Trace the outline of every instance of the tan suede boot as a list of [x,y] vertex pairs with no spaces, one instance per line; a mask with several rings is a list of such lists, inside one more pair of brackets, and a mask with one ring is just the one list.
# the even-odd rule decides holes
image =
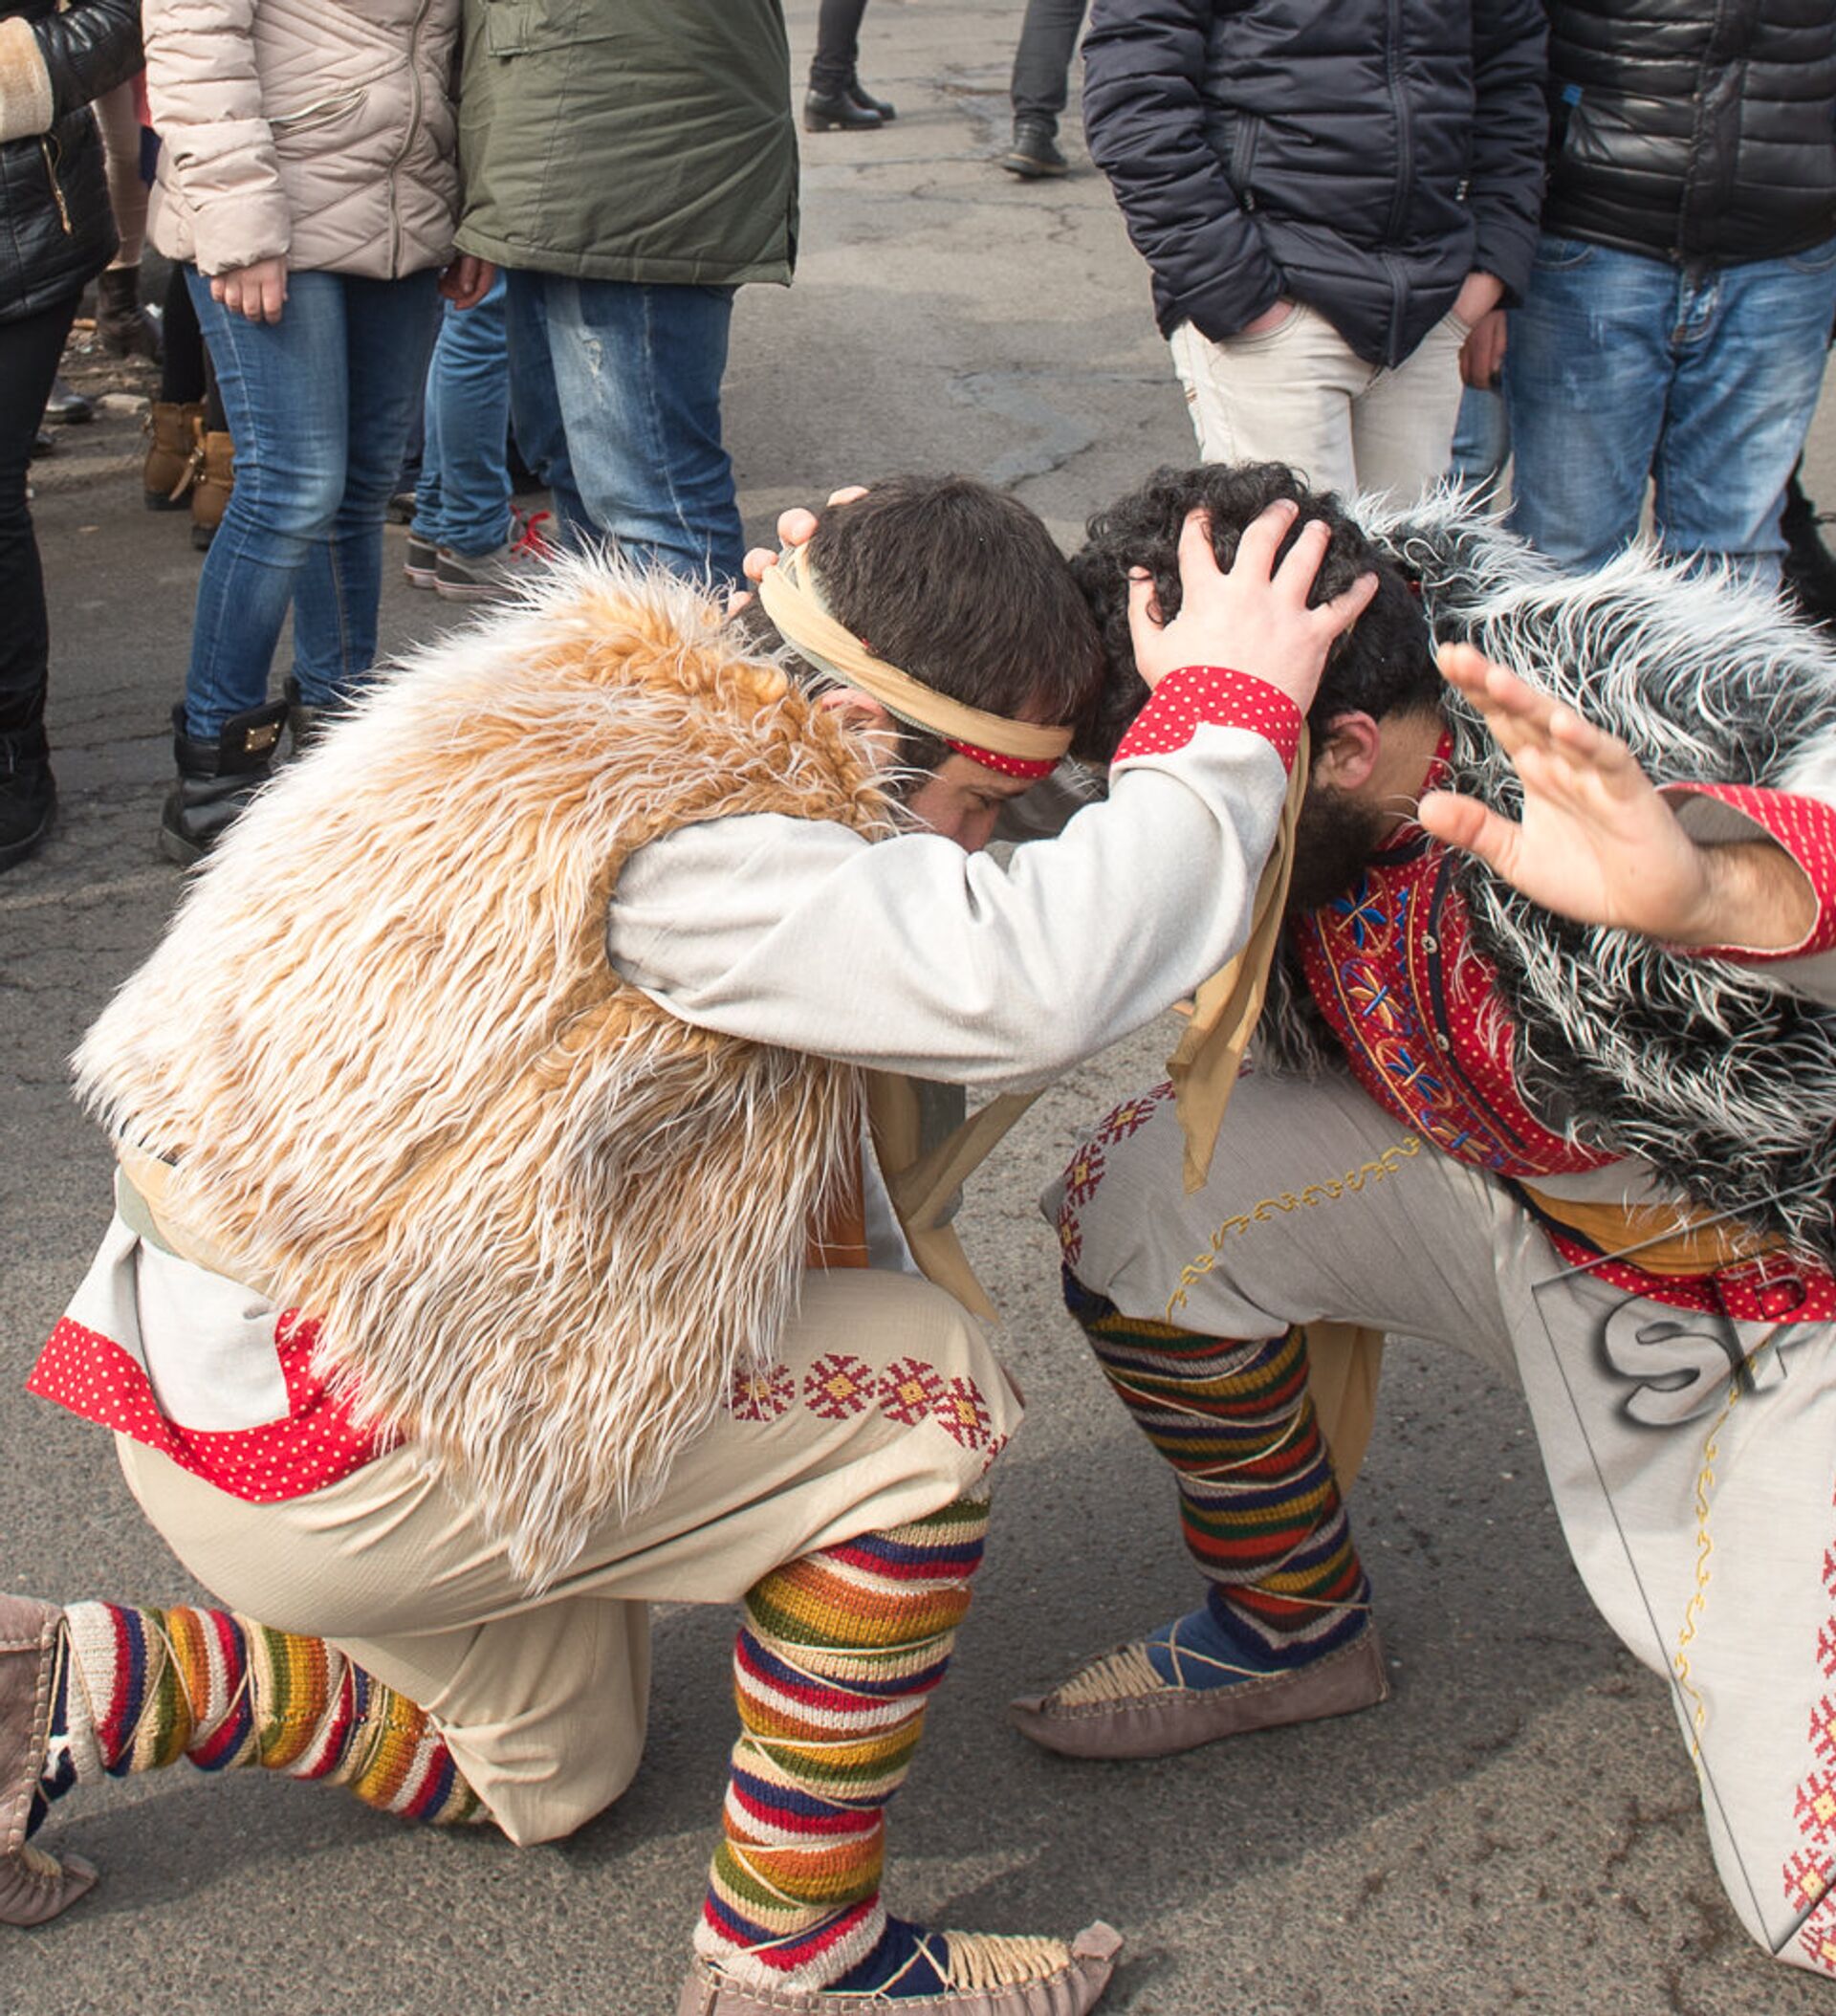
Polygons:
[[233,442],[228,431],[204,430],[200,422],[203,458],[203,467],[191,493],[192,545],[201,552],[208,549],[224,515],[233,486]]
[[62,1611],[33,1599],[0,1594],[0,1924],[30,1926],[52,1919],[87,1892],[98,1878],[95,1867],[78,1856],[55,1856],[26,1841],[26,1829],[44,1763]]
[[144,504],[149,511],[181,510],[204,467],[202,440],[204,408],[202,403],[154,402],[144,427],[150,438],[143,466]]

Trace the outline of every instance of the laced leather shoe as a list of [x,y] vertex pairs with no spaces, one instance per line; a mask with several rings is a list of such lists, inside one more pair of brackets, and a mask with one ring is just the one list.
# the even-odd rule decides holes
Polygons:
[[1059,1754],[1086,1759],[1137,1760],[1176,1754],[1234,1735],[1344,1714],[1377,1704],[1390,1693],[1376,1626],[1369,1625],[1349,1642],[1300,1666],[1203,1687],[1189,1687],[1160,1677],[1142,1641],[1128,1643],[1089,1661],[1050,1693],[1018,1698],[1009,1705],[1013,1721],[1029,1740]]
[[31,1927],[55,1917],[84,1895],[97,1881],[97,1869],[78,1855],[56,1856],[26,1841],[26,1830],[44,1764],[61,1610],[29,1598],[0,1594],[0,1924]]

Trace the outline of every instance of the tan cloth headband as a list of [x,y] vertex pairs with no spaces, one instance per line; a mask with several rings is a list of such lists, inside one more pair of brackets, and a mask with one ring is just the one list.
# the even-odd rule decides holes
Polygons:
[[759,583],[760,602],[785,641],[814,665],[883,704],[894,714],[945,738],[1021,760],[1047,761],[1062,757],[1070,747],[1073,730],[1013,720],[956,702],[877,657],[827,611],[801,548],[788,547]]

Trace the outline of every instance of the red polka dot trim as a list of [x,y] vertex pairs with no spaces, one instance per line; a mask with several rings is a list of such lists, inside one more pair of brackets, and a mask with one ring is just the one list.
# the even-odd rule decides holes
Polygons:
[[1174,753],[1188,745],[1200,725],[1244,728],[1262,735],[1275,748],[1286,769],[1293,769],[1304,718],[1291,698],[1262,679],[1223,668],[1197,666],[1171,672],[1159,683],[1117,750],[1116,766],[1133,759]]
[[1628,1260],[1604,1259],[1588,1243],[1568,1236],[1545,1219],[1539,1219],[1540,1227],[1562,1259],[1613,1286],[1643,1299],[1699,1313],[1720,1313],[1738,1323],[1828,1323],[1836,1314],[1836,1278],[1815,1261],[1791,1254],[1766,1255],[1732,1263],[1713,1275],[1682,1276],[1652,1273]]
[[331,1400],[310,1367],[317,1326],[290,1310],[276,1319],[274,1340],[292,1411],[287,1417],[244,1431],[185,1430],[162,1415],[146,1373],[137,1359],[115,1341],[66,1317],[53,1330],[28,1380],[28,1391],[155,1450],[226,1493],[251,1502],[273,1502],[301,1497],[339,1480],[382,1455],[391,1438],[373,1432],[359,1434],[350,1427],[348,1399]]
[[988,751],[966,742],[946,738],[947,747],[984,767],[1012,778],[1038,780],[1050,776],[1058,766],[1059,758],[1029,759]]
[[1749,963],[1815,955],[1836,948],[1836,809],[1818,800],[1794,794],[1736,785],[1687,784],[1664,786],[1665,795],[1703,797],[1724,802],[1749,819],[1789,853],[1810,881],[1819,905],[1819,915],[1809,933],[1796,946],[1770,950],[1732,945],[1673,948],[1684,955],[1731,957]]

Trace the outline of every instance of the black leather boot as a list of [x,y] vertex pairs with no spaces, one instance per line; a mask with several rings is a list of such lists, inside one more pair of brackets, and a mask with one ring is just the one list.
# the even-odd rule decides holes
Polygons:
[[164,800],[160,837],[161,852],[187,867],[203,857],[246,807],[252,796],[271,777],[274,756],[290,712],[283,699],[231,716],[212,738],[198,738],[186,734],[183,703],[173,710],[174,750],[179,780]]
[[142,305],[139,297],[140,267],[106,268],[98,277],[98,298],[95,321],[97,337],[105,352],[119,358],[137,356],[156,364],[163,361],[162,335],[150,313]]
[[1008,151],[998,158],[998,165],[1023,179],[1038,179],[1061,176],[1068,172],[1069,164],[1057,143],[1055,122],[1041,116],[1022,116],[1015,121],[1012,142]]
[[292,753],[295,756],[306,754],[345,712],[344,703],[310,703],[304,700],[297,679],[290,674],[283,683]]
[[844,90],[828,96],[810,89],[803,101],[802,123],[806,131],[816,133],[837,130],[865,131],[878,129],[884,122],[880,113],[857,102]]
[[11,867],[32,854],[47,839],[55,819],[56,797],[44,729],[40,726],[0,734],[0,872]]
[[883,124],[892,122],[896,118],[896,108],[891,102],[866,93],[856,74],[851,76],[844,94],[848,100],[858,107],[875,112]]

